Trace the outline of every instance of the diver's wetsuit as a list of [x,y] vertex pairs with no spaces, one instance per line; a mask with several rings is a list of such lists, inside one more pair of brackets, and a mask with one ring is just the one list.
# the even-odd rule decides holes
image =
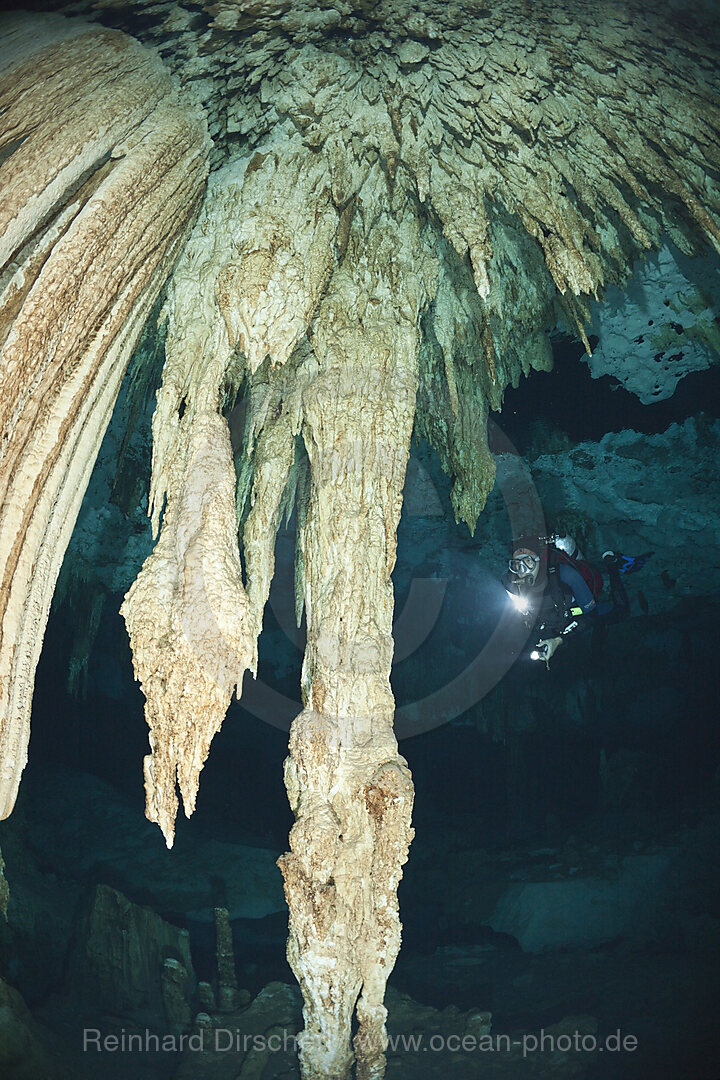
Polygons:
[[561,562],[557,568],[557,572],[563,584],[567,586],[572,595],[573,605],[581,608],[583,616],[595,610],[599,610],[600,606],[596,601],[588,584],[578,569],[569,563]]

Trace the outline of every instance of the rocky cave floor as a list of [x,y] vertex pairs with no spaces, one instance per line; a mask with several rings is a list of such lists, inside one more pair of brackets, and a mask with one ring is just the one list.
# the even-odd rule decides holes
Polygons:
[[[713,904],[713,866],[720,838],[720,792],[714,787],[660,812],[634,807],[596,814],[571,831],[551,817],[535,842],[490,846],[472,815],[438,822],[419,837],[400,894],[406,910],[405,944],[391,981],[388,997],[390,1038],[422,1035],[424,1045],[414,1050],[400,1044],[389,1053],[388,1078],[444,1076],[639,1078],[714,1080],[720,1061],[715,1009],[720,982],[720,910]],[[0,1031],[9,1063],[13,1045],[21,1050],[9,1077],[51,1076],[111,1080],[248,1080],[299,1076],[293,1054],[253,1047],[246,1053],[226,1048],[230,1038],[294,1032],[300,1027],[300,996],[283,955],[284,917],[270,867],[278,852],[255,846],[257,865],[246,874],[248,850],[212,837],[212,820],[165,855],[146,835],[131,800],[95,777],[44,764],[28,769],[20,812],[3,826],[3,845],[12,885],[9,925],[5,930],[5,973],[21,989],[33,1015],[32,1020],[10,1001],[0,1013]],[[203,1052],[123,1053],[80,1051],[85,1026],[111,1033],[174,1030],[154,972],[148,974],[146,958],[183,949],[177,930],[142,914],[142,901],[172,919],[171,901],[191,911],[189,944],[199,977],[213,979],[212,894],[222,880],[233,921],[240,1007],[216,1012],[203,1034]],[[638,1039],[635,1052],[557,1050],[531,1051],[533,1035],[612,1035],[618,1031]],[[471,1053],[437,1048],[444,1036],[507,1034],[512,1045]],[[233,917],[240,910],[270,911],[262,918]],[[33,1071],[41,1059],[54,1063],[50,1072]],[[215,1053],[212,1024],[221,1031]],[[115,888],[134,901],[117,900]]]

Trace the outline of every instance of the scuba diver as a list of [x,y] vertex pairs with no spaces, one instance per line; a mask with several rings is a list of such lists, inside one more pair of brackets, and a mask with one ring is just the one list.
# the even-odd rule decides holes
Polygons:
[[508,571],[501,579],[511,599],[522,615],[528,628],[537,627],[539,637],[530,654],[531,659],[545,661],[547,667],[552,656],[568,634],[584,625],[592,625],[598,619],[608,622],[616,622],[628,617],[629,603],[621,575],[639,570],[651,556],[652,552],[634,557],[608,551],[602,555],[603,566],[608,576],[610,588],[610,600],[599,599],[603,588],[602,574],[586,560],[571,536],[554,535],[550,537],[523,537],[515,541]]

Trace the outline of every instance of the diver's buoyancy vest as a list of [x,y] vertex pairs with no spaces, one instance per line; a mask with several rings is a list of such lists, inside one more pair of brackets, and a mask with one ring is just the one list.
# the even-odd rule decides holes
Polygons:
[[554,561],[548,551],[548,558],[546,567],[547,585],[538,621],[542,626],[556,634],[562,633],[567,621],[567,613],[572,597],[571,590],[562,581],[558,572],[558,563]]
[[584,560],[576,560],[563,551],[553,547],[548,547],[548,579],[552,568],[556,570],[560,563],[572,566],[581,574],[592,594],[593,598],[597,600],[603,590],[603,581],[601,573]]

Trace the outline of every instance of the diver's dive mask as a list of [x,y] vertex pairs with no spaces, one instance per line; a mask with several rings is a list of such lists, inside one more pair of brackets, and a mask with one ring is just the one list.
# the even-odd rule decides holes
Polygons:
[[514,575],[520,578],[526,578],[534,575],[540,563],[540,557],[532,553],[528,552],[521,555],[514,554],[508,564],[510,572]]

